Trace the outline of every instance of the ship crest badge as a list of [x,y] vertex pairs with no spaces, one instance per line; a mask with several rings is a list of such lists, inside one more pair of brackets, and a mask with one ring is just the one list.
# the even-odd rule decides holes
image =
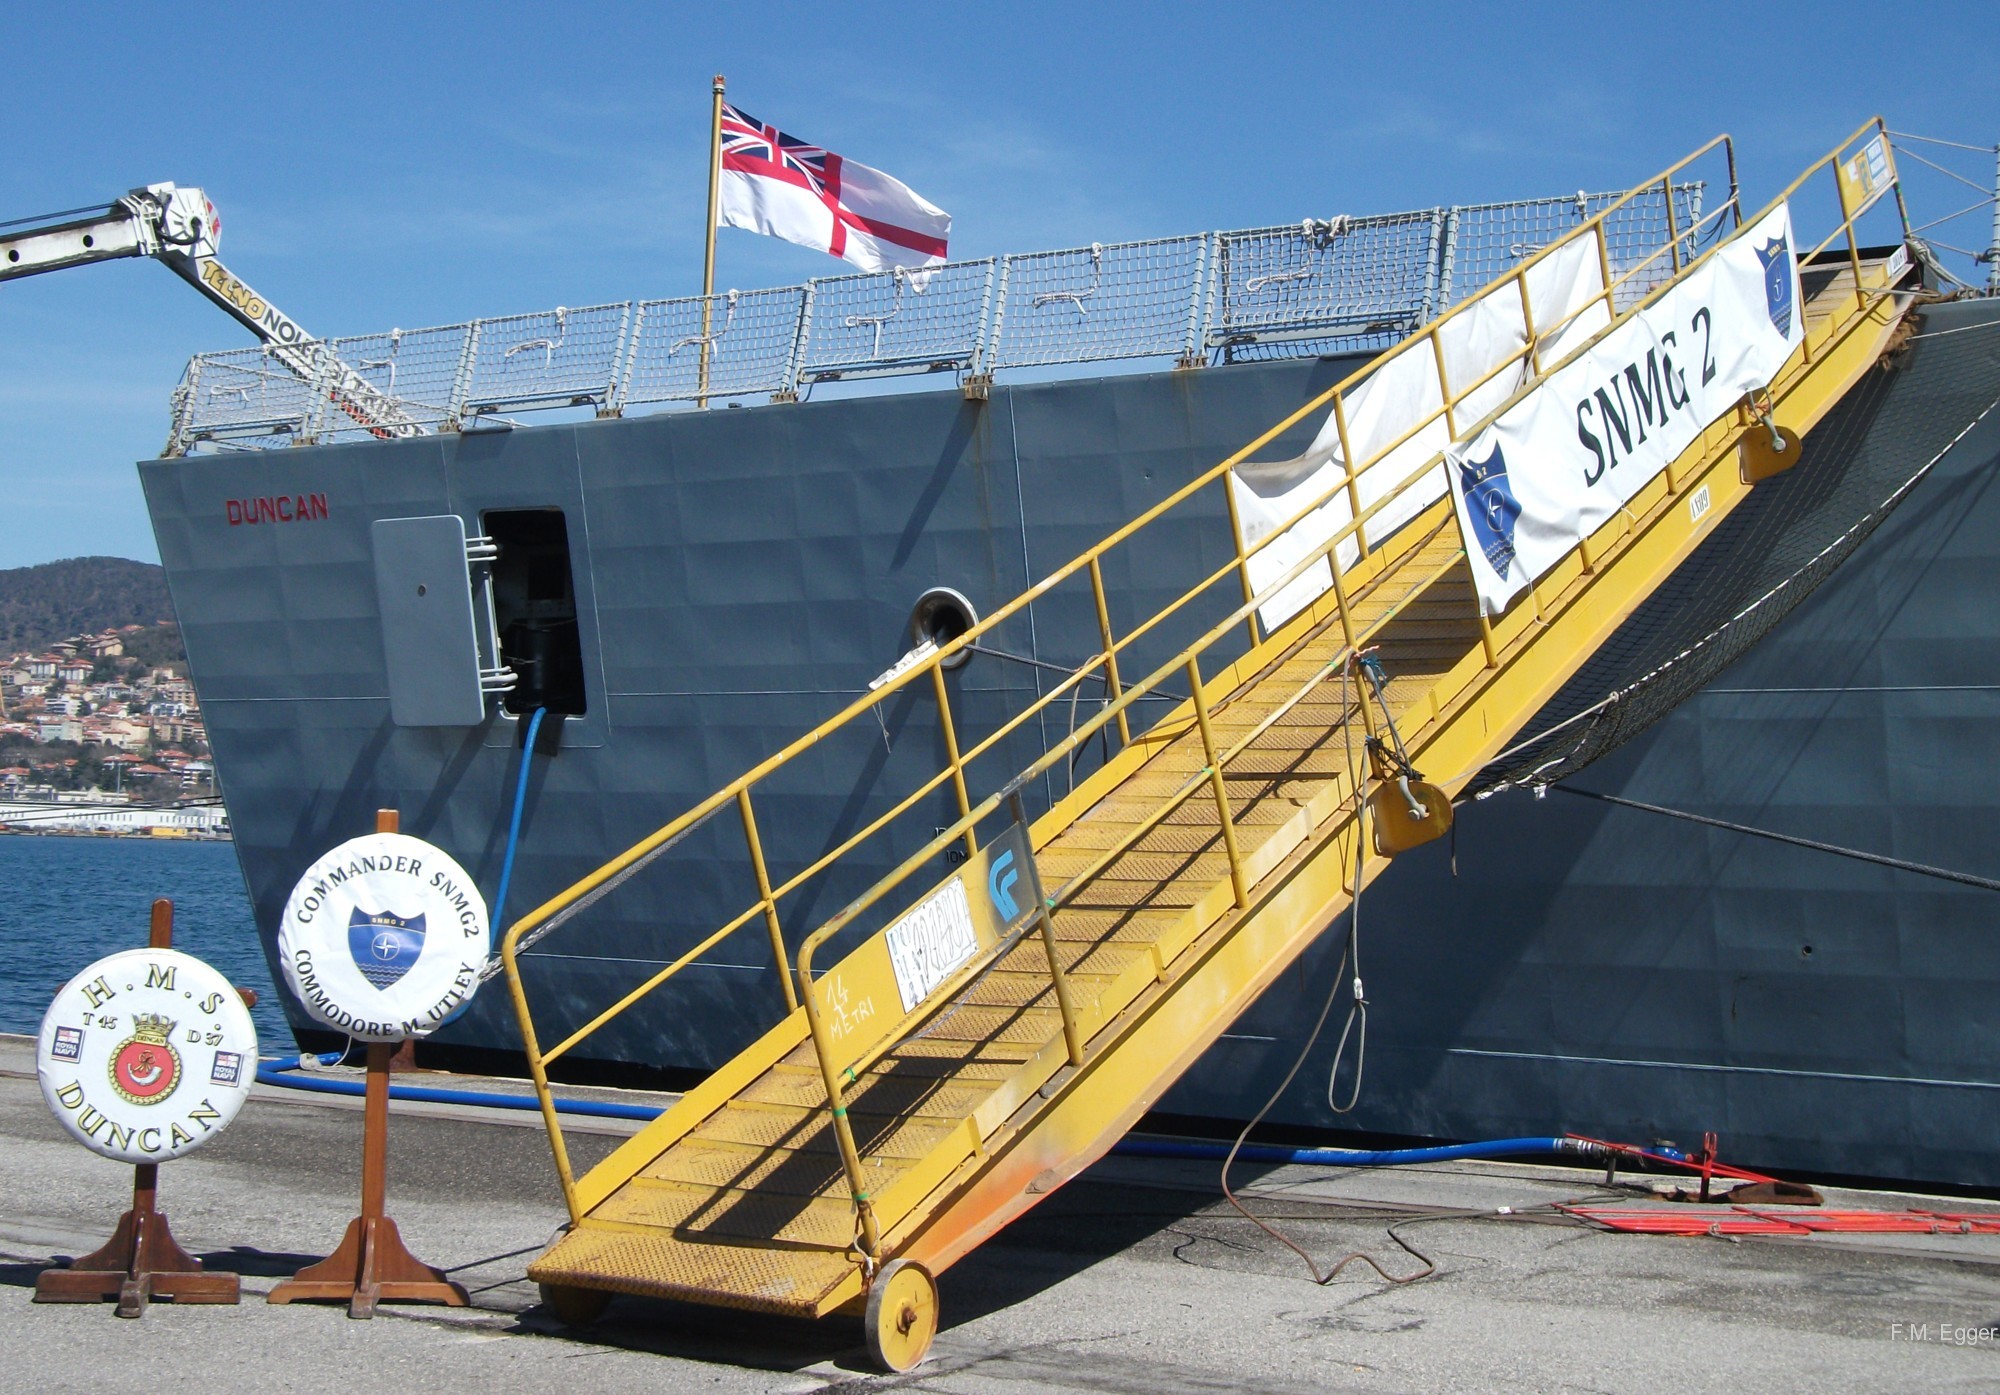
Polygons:
[[1522,508],[1509,483],[1505,458],[1497,441],[1484,462],[1458,461],[1457,468],[1466,510],[1477,544],[1496,574],[1505,578],[1515,559],[1515,528]]
[[385,991],[403,978],[420,958],[426,937],[425,917],[422,913],[404,919],[387,912],[367,913],[356,907],[350,914],[348,930],[349,951],[359,972],[377,991]]
[[132,1104],[149,1105],[170,1097],[181,1079],[181,1061],[170,1039],[177,1023],[162,1015],[141,1013],[133,1017],[134,1034],[116,1049],[109,1064],[110,1082],[119,1096]]
[[1792,263],[1787,237],[1781,234],[1755,250],[1763,268],[1768,312],[1773,325],[1781,335],[1789,339],[1794,314]]

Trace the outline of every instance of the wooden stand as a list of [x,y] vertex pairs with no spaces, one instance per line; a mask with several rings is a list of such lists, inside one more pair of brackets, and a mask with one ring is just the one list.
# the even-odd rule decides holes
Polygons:
[[[119,1219],[109,1243],[65,1268],[46,1270],[37,1279],[34,1302],[99,1302],[116,1298],[118,1317],[139,1318],[154,1297],[186,1303],[238,1304],[240,1297],[240,1277],[233,1273],[205,1271],[199,1261],[182,1250],[171,1235],[166,1215],[157,1209],[157,1163],[135,1164],[133,1206]],[[149,946],[158,950],[172,947],[173,903],[163,897],[153,902]]]
[[[350,1223],[335,1252],[278,1285],[268,1296],[268,1303],[283,1304],[299,1301],[347,1301],[350,1318],[371,1319],[379,1302],[418,1301],[466,1307],[470,1301],[464,1288],[410,1254],[385,1209],[389,1076],[396,1043],[370,1043],[367,1050],[361,1214]],[[398,832],[398,812],[384,809],[377,814],[377,832]]]

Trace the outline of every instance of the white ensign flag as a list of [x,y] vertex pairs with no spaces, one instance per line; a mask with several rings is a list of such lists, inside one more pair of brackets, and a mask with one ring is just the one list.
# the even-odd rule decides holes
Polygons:
[[721,121],[721,168],[718,224],[774,236],[839,257],[869,272],[937,265],[945,260],[951,217],[890,175],[794,138],[725,104]]
[[1803,339],[1803,308],[1788,206],[1782,206],[1734,238],[1701,266],[1544,383],[1471,440],[1447,453],[1451,487],[1478,593],[1487,614],[1499,614],[1510,600],[1614,515],[1702,433],[1749,393],[1767,386]]

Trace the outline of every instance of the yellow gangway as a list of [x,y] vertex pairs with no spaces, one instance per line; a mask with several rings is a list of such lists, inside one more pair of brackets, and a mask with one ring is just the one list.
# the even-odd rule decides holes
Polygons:
[[[572,1223],[530,1270],[563,1318],[586,1322],[615,1291],[802,1316],[863,1312],[871,1352],[893,1370],[920,1360],[939,1321],[934,1276],[1104,1153],[1392,857],[1445,827],[1449,796],[1494,755],[1739,501],[1881,356],[1908,301],[1902,253],[1863,254],[1856,220],[1898,189],[1879,119],[1812,166],[1765,211],[1822,180],[1838,199],[1835,226],[1802,253],[1804,339],[1765,392],[1748,395],[1497,616],[1480,606],[1454,506],[1437,488],[1440,454],[1409,448],[1439,433],[1462,444],[1759,222],[1739,206],[1732,144],[1721,136],[1560,239],[946,645],[916,652],[879,688],[508,928],[502,954]],[[764,1035],[581,1179],[573,1177],[548,1084],[548,1066],[737,931],[769,937],[789,1012]],[[544,1047],[522,976],[521,953],[706,820],[740,822],[749,867],[743,911],[593,1019]],[[1230,490],[1230,472],[1307,418],[1331,422],[1346,463],[1332,488],[1247,545],[1240,525],[1234,558],[1123,635],[1113,633],[1103,573],[1120,548],[1201,491]],[[911,689],[937,702],[945,760],[890,810],[790,878],[774,883],[757,834],[758,788],[824,739]],[[1088,588],[1103,642],[1096,657],[961,751],[944,674],[951,660],[1022,609],[1066,586]],[[784,944],[779,908],[903,816],[947,789],[963,816],[797,946]],[[1350,410],[1368,378],[1416,366],[1435,374],[1431,402],[1352,450]],[[1074,713],[1074,690],[1098,681],[1110,701],[1007,778],[983,781],[981,760],[1048,710]],[[1469,372],[1454,357],[1454,321],[1517,297],[1525,342]],[[1105,765],[1030,824],[1022,793],[1104,732],[1123,744]],[[1537,315],[1539,286],[1582,238],[1596,247],[1597,276],[1559,315]],[[1152,673],[1128,673],[1135,643],[1198,612],[1224,616]],[[1685,193],[1699,161],[1726,162],[1728,197],[1702,212]],[[882,926],[824,968],[815,955],[836,932]],[[1345,497],[1340,526],[1298,532],[1332,494]],[[945,851],[963,847],[964,861],[938,882]]]

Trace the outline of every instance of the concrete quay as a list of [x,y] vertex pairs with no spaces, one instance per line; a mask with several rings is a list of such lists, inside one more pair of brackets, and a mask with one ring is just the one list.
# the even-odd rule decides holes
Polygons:
[[[131,1171],[73,1145],[45,1109],[34,1080],[31,1041],[0,1040],[0,1392],[270,1392],[417,1393],[903,1390],[978,1395],[1024,1392],[1325,1392],[1992,1391],[2000,1374],[2000,1235],[1674,1238],[1606,1234],[1544,1213],[1496,1215],[1601,1193],[1601,1173],[1509,1164],[1453,1164],[1391,1170],[1240,1167],[1238,1189],[1323,1263],[1363,1250],[1398,1277],[1420,1266],[1384,1232],[1400,1216],[1399,1235],[1437,1263],[1435,1277],[1394,1286],[1360,1263],[1318,1287],[1296,1255],[1235,1215],[1219,1197],[1214,1163],[1110,1157],[941,1279],[944,1326],[926,1363],[900,1379],[870,1373],[856,1322],[797,1323],[622,1298],[587,1333],[569,1333],[542,1307],[523,1270],[563,1218],[546,1143],[536,1115],[399,1103],[392,1108],[389,1208],[411,1249],[471,1289],[471,1309],[387,1305],[368,1323],[330,1306],[267,1307],[263,1294],[335,1243],[358,1204],[361,1101],[260,1087],[230,1132],[201,1152],[162,1168],[160,1202],[184,1247],[245,1277],[240,1308],[155,1305],[139,1321],[120,1321],[107,1306],[30,1304],[36,1274],[55,1259],[94,1250],[130,1199]],[[1829,1206],[1993,1211],[1989,1203],[1884,1193],[1829,1192]],[[568,1134],[580,1168],[602,1156],[634,1125],[579,1119]],[[422,1082],[479,1089],[493,1082],[431,1077]]]

